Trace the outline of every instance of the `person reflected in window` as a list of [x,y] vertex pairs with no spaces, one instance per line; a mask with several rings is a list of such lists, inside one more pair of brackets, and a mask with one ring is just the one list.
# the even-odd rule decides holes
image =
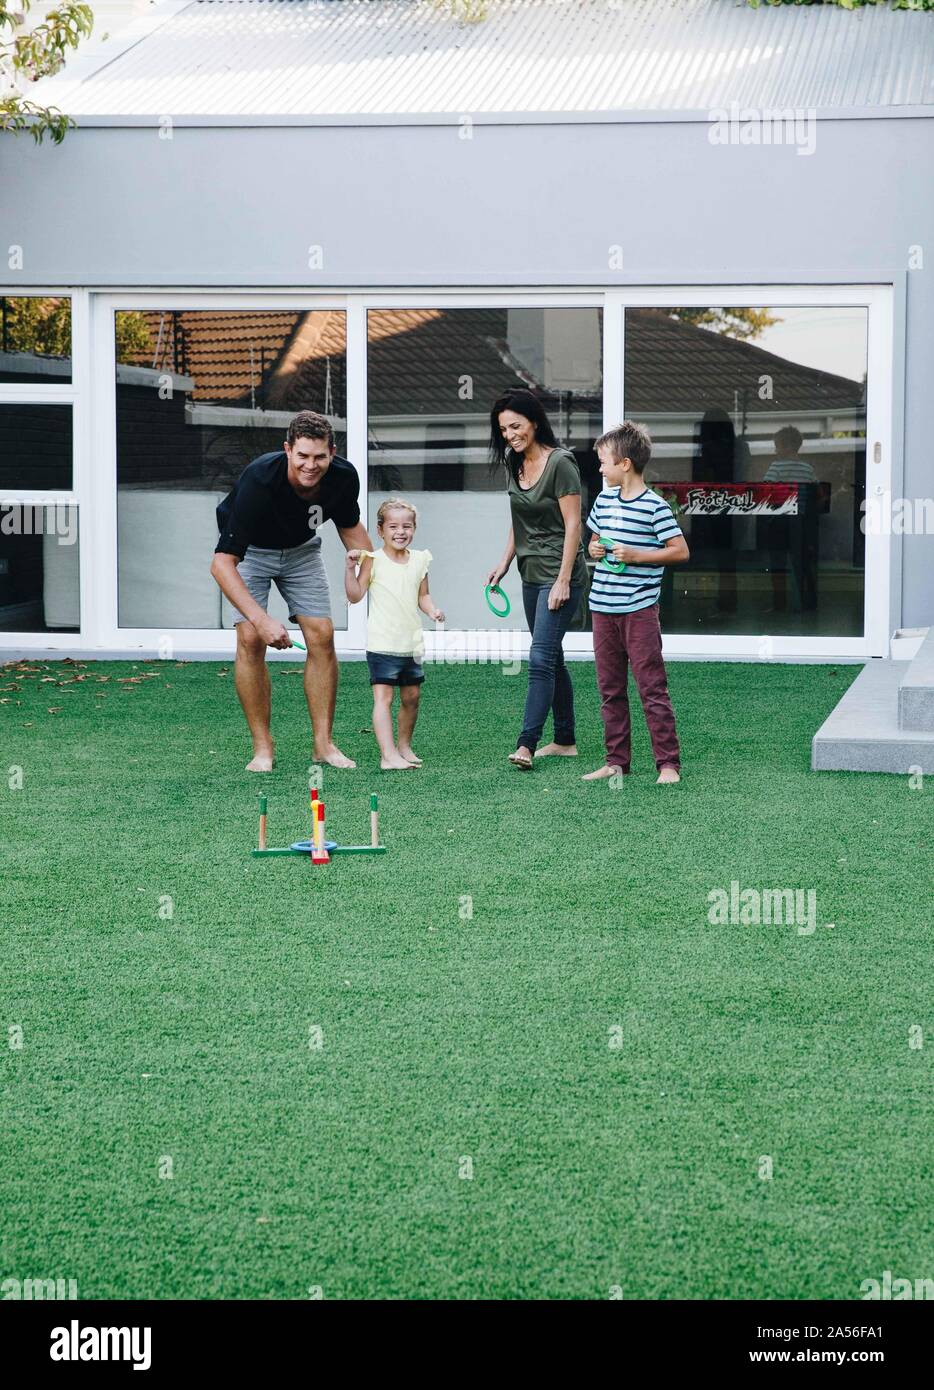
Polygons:
[[804,437],[794,425],[786,425],[777,431],[773,440],[774,456],[762,481],[795,485],[797,490],[797,514],[764,519],[761,525],[769,556],[773,595],[773,611],[785,611],[787,599],[785,575],[790,572],[793,580],[792,611],[812,611],[817,608],[818,507],[818,477],[810,463],[798,456]]
[[[746,476],[745,464],[748,458],[748,448],[743,440],[737,438],[733,422],[726,410],[721,407],[710,407],[704,414],[695,431],[693,481],[705,483],[731,483]],[[703,563],[717,570],[717,612],[731,614],[737,612],[736,554],[733,535],[733,519],[725,509],[720,515],[692,517],[690,540],[692,552],[696,555],[699,549],[707,552]]]

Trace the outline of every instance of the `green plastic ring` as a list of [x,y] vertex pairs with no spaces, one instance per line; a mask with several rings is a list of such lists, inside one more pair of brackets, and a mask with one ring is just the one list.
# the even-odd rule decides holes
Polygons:
[[[626,563],[621,561],[616,561],[604,555],[599,563],[607,569],[614,573],[623,573],[626,569]],[[599,541],[604,547],[608,549],[618,543],[614,538],[600,536]]]
[[[503,618],[509,615],[511,611],[511,606],[509,598],[499,585],[491,585],[487,584],[484,590],[484,597],[491,612],[498,617]],[[505,607],[501,609],[494,607],[490,595],[497,594],[504,600]]]

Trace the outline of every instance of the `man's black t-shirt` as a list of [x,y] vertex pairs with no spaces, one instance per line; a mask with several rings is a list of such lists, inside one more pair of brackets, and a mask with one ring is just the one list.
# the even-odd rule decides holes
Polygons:
[[215,552],[244,556],[249,545],[265,549],[289,549],[304,543],[316,535],[317,523],[332,520],[341,529],[353,527],[360,521],[359,497],[359,478],[352,464],[340,456],[334,456],[313,499],[302,499],[288,482],[286,452],[281,450],[261,455],[247,466],[228,495],[218,506],[216,512],[220,536]]

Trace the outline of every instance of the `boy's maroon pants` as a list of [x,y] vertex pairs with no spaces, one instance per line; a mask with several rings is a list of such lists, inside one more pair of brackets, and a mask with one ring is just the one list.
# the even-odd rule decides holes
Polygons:
[[631,724],[628,694],[628,671],[630,664],[642,703],[657,768],[665,766],[680,769],[680,751],[663,658],[658,603],[632,613],[616,614],[592,613],[594,650],[605,737],[607,765],[629,772],[631,760]]

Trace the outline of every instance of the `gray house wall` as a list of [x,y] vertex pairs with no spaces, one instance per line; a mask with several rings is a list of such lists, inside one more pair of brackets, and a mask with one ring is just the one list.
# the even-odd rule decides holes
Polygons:
[[[894,372],[895,448],[903,451],[905,496],[934,497],[934,113],[920,116],[819,117],[813,154],[787,146],[713,145],[706,120],[563,120],[549,123],[476,122],[469,140],[458,123],[209,126],[174,120],[171,139],[160,138],[157,127],[89,125],[70,133],[61,148],[0,139],[0,247],[23,246],[23,269],[2,272],[12,286],[389,288],[427,286],[472,287],[837,281],[895,283],[897,312]],[[902,546],[900,623],[904,626],[934,625],[934,536],[905,536]],[[322,246],[323,268],[309,270],[308,247]],[[623,270],[609,268],[609,247],[623,248]],[[911,247],[920,247],[924,268],[910,269]]]

